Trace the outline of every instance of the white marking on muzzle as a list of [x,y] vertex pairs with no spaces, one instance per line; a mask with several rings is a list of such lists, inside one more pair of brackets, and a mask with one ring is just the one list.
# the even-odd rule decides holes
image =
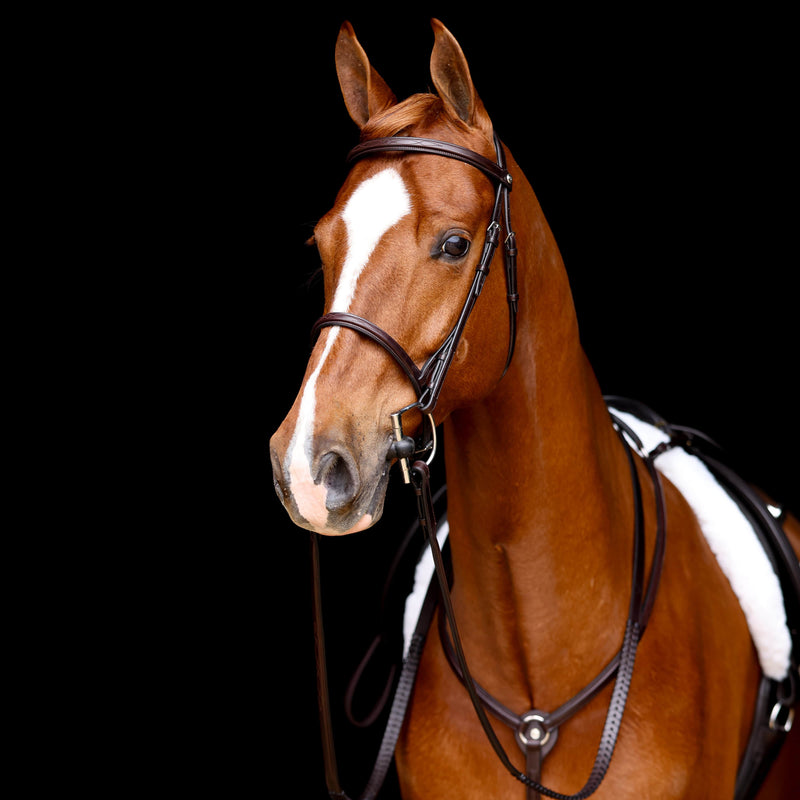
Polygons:
[[[349,311],[359,278],[375,248],[384,234],[411,210],[410,196],[401,177],[395,169],[386,169],[367,180],[356,189],[347,202],[342,214],[347,234],[347,252],[330,311]],[[290,486],[299,512],[311,525],[321,531],[327,524],[326,487],[314,483],[310,462],[314,455],[313,443],[316,401],[316,383],[329,353],[340,332],[340,327],[326,328],[327,339],[317,366],[307,381],[301,401],[296,427],[289,449],[289,468]]]

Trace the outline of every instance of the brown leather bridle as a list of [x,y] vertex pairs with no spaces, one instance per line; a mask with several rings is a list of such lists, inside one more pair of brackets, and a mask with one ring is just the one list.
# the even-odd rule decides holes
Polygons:
[[[399,136],[369,140],[352,149],[347,157],[348,164],[379,153],[398,152],[435,155],[457,160],[480,170],[496,184],[495,200],[481,255],[469,290],[456,323],[442,343],[420,369],[406,351],[391,335],[369,320],[348,312],[331,312],[318,319],[312,329],[312,338],[325,326],[340,326],[354,330],[379,345],[390,354],[411,382],[417,397],[416,401],[391,415],[394,440],[388,454],[388,459],[397,458],[400,462],[405,483],[410,483],[409,457],[431,449],[435,440],[435,425],[431,413],[435,407],[464,329],[486,279],[503,230],[505,230],[504,251],[506,287],[509,310],[509,340],[504,375],[512,360],[515,344],[518,301],[516,271],[516,237],[511,227],[509,195],[512,187],[512,178],[506,168],[502,144],[494,135],[497,163],[460,145],[429,139]],[[413,408],[418,408],[428,422],[430,438],[420,446],[403,432],[402,415]]]

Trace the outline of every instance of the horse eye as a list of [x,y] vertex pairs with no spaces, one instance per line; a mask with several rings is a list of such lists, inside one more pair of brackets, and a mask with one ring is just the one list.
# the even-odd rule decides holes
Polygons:
[[469,249],[470,245],[470,241],[462,236],[452,235],[447,238],[441,247],[441,252],[446,255],[456,258],[461,258],[465,256]]

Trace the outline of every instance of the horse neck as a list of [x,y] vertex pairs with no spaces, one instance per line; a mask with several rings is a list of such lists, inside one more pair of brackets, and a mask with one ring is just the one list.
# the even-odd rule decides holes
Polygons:
[[[559,704],[583,687],[617,651],[627,611],[632,530],[632,498],[627,461],[609,419],[599,387],[581,347],[573,302],[560,254],[531,187],[511,161],[514,177],[513,210],[518,239],[521,301],[516,352],[508,373],[487,398],[450,416],[445,435],[448,505],[455,580],[453,600],[474,662],[475,677],[517,706]],[[570,653],[566,669],[563,654]]]

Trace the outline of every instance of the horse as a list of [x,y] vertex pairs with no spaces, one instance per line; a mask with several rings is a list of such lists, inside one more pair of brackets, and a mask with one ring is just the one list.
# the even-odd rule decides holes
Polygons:
[[[653,469],[623,410],[615,418],[584,352],[564,263],[531,185],[495,132],[458,41],[435,19],[430,75],[436,91],[399,100],[370,62],[350,23],[343,23],[335,47],[336,68],[347,111],[361,131],[361,144],[332,208],[315,226],[313,239],[321,257],[326,306],[297,399],[269,443],[276,490],[293,523],[318,535],[339,536],[365,530],[380,521],[388,480],[400,467],[409,481],[409,462],[443,429],[451,576],[445,632],[425,637],[409,702],[394,753],[402,796],[408,800],[567,796],[607,798],[734,798],[765,671],[739,600],[702,530],[697,512],[673,480]],[[557,709],[576,696],[619,655],[631,652],[630,682],[600,781],[586,781],[597,765],[620,681],[602,681],[552,737],[541,724],[548,715],[528,715],[526,735],[493,718],[485,723],[474,700],[475,689],[507,710]],[[769,723],[785,730],[781,751],[765,778],[752,784],[759,798],[797,797],[800,733],[790,730],[790,709]],[[639,607],[646,579],[647,631],[625,652],[638,559]],[[497,243],[506,250],[506,280],[486,273]],[[788,513],[782,524],[795,555],[800,551],[800,523]],[[520,737],[539,761],[518,768]],[[424,453],[411,479],[420,497],[424,462]],[[497,752],[509,753],[509,769]]]

